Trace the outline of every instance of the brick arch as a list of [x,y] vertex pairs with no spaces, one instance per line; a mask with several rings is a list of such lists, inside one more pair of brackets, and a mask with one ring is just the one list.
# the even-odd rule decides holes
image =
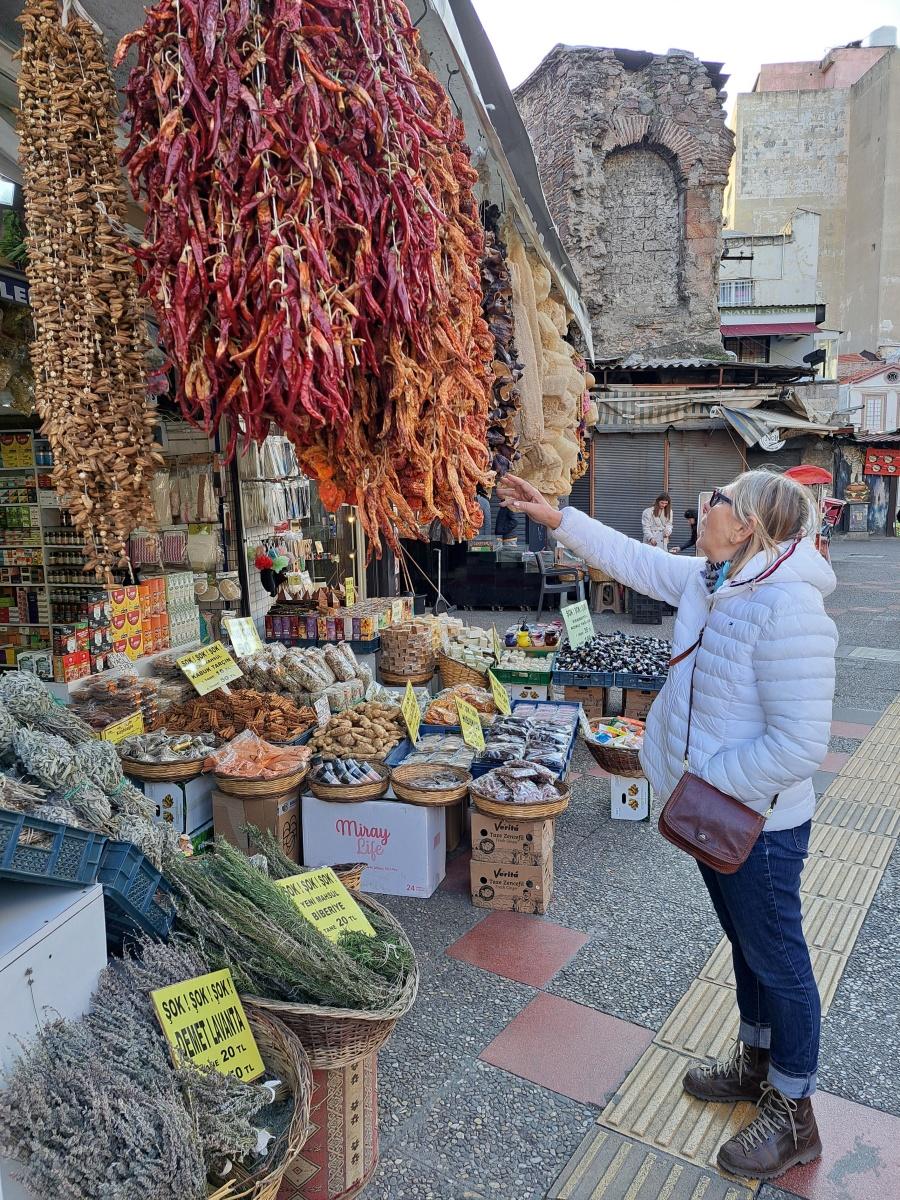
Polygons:
[[677,164],[682,184],[688,180],[701,160],[702,154],[700,144],[689,130],[669,118],[633,114],[613,118],[601,145],[604,153],[634,145],[648,144],[652,147],[668,152]]

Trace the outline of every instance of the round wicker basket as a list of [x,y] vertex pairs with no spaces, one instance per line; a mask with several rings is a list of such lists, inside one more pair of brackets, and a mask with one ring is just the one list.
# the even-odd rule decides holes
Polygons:
[[151,763],[125,758],[121,758],[122,772],[131,777],[149,781],[170,782],[185,782],[196,777],[202,772],[204,759],[199,759],[179,762]]
[[411,763],[398,766],[392,772],[392,787],[398,799],[417,805],[433,807],[447,807],[457,803],[465,797],[471,783],[471,774],[463,768],[442,765],[439,769],[455,776],[457,781],[452,787],[438,789],[419,787],[417,781],[430,775],[435,770],[435,765],[427,763]]
[[351,863],[347,864],[335,864],[332,868],[340,881],[349,891],[356,891],[359,889],[363,872],[368,864],[364,863]]
[[569,807],[570,793],[566,784],[561,781],[555,781],[558,799],[551,802],[535,804],[518,804],[499,802],[480,794],[476,788],[479,781],[475,780],[470,787],[470,794],[476,809],[483,814],[513,820],[541,820],[559,815]]
[[255,797],[280,796],[299,786],[306,776],[308,769],[305,765],[302,769],[270,779],[252,779],[215,773],[216,785],[221,791],[233,795]]
[[321,800],[337,803],[353,803],[381,798],[387,791],[391,781],[391,769],[380,762],[365,760],[381,777],[380,782],[362,783],[357,785],[341,784],[336,786],[326,784],[310,779],[308,786],[311,794]]
[[[277,1017],[298,1037],[307,1053],[313,1070],[340,1069],[377,1052],[387,1042],[398,1020],[408,1012],[415,1001],[419,984],[418,965],[411,972],[397,1000],[388,1008],[376,1011],[352,1010],[271,1000],[253,996],[242,997],[244,1001]],[[401,926],[386,909],[364,894],[352,893],[361,907],[378,913],[381,920],[392,928],[397,936],[408,946],[409,942]]]
[[265,1169],[250,1174],[235,1163],[232,1177],[223,1186],[208,1191],[208,1200],[276,1200],[285,1171],[301,1150],[310,1132],[310,1113],[313,1083],[309,1059],[299,1038],[274,1016],[248,1004],[245,1012],[265,1066],[289,1090],[294,1102],[294,1111],[289,1125],[270,1146],[265,1161]]
[[[591,738],[585,738],[585,742],[591,754],[599,765],[611,774],[628,778],[638,778],[643,776],[643,772],[640,762],[639,751],[629,748],[621,749],[615,748],[613,744],[599,744]],[[606,723],[607,719],[603,718],[591,722],[591,728],[594,732],[598,726]]]
[[435,674],[435,668],[433,664],[429,670],[408,674],[393,673],[382,669],[379,672],[381,682],[386,685],[403,686],[408,682],[414,686],[423,685],[429,683]]
[[447,688],[459,684],[469,684],[483,688],[488,688],[487,673],[480,672],[456,660],[441,652],[438,656],[438,666],[441,674],[443,687]]

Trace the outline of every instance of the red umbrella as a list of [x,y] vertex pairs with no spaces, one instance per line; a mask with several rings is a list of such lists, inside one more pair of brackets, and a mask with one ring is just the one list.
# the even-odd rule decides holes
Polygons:
[[822,485],[832,484],[832,475],[823,468],[807,464],[803,464],[786,470],[784,474],[805,486]]

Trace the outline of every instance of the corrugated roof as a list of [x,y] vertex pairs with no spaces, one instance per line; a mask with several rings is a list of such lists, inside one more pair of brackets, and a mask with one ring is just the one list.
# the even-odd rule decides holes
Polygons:
[[730,366],[736,364],[733,356],[719,359],[696,357],[672,357],[656,356],[633,352],[617,364],[621,369],[628,370],[655,369],[675,367],[692,368]]

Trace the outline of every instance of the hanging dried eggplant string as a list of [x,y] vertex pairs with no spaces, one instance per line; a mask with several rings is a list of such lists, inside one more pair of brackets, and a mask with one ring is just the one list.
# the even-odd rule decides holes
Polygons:
[[147,403],[145,381],[146,334],[125,242],[124,204],[115,145],[117,102],[99,30],[75,0],[27,0],[20,21],[23,27],[19,89],[21,109],[19,123],[35,338],[32,349],[37,409],[54,455],[53,482],[85,543],[85,570],[105,576],[126,562],[126,542],[132,528],[145,523],[149,510],[148,478],[162,461],[152,440],[155,418]]
[[519,454],[519,439],[516,430],[518,412],[521,407],[521,395],[518,385],[525,368],[519,359],[515,343],[515,327],[512,304],[512,282],[508,264],[506,247],[501,238],[498,225],[501,210],[491,205],[486,214],[485,252],[481,265],[481,282],[484,295],[483,312],[494,341],[493,382],[493,397],[488,430],[488,444],[492,457],[492,466],[497,476],[501,477],[513,467]]

